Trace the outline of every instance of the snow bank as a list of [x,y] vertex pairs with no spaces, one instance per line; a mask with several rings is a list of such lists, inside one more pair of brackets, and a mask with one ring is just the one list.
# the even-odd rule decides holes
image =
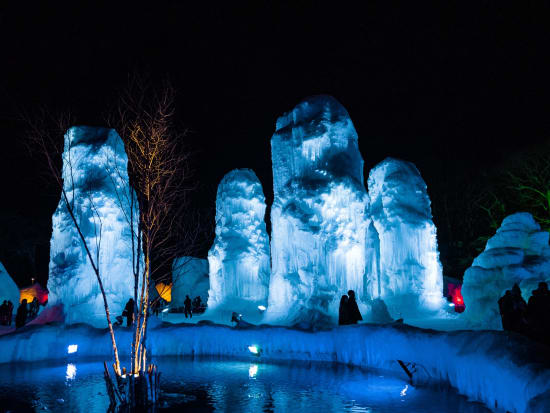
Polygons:
[[[63,180],[68,199],[72,203],[75,215],[80,222],[81,228],[94,257],[100,244],[98,261],[104,287],[112,315],[120,315],[127,300],[133,296],[131,235],[128,211],[123,210],[120,204],[126,202],[129,190],[127,168],[127,158],[122,140],[113,129],[86,127],[72,127],[65,135],[63,159]],[[62,197],[52,218],[53,228],[51,242],[48,287],[50,304],[64,304],[67,323],[87,322],[98,327],[106,326],[104,306],[97,279],[66,207],[65,201]]]
[[[497,407],[515,413],[550,411],[550,400],[547,393],[550,381],[550,356],[547,348],[516,335],[492,331],[464,331],[448,333],[420,329],[404,325],[366,325],[344,326],[324,331],[312,332],[279,327],[264,326],[240,329],[216,325],[162,325],[149,331],[149,347],[155,356],[192,356],[205,355],[227,357],[250,357],[248,346],[257,345],[261,352],[259,360],[303,360],[336,362],[365,367],[399,370],[396,360],[416,363],[418,381],[427,377],[448,382],[461,393],[492,408]],[[110,357],[112,351],[107,331],[80,325],[63,327],[55,326],[27,327],[22,331],[0,337],[0,363],[81,357]],[[128,356],[132,331],[120,327],[116,332],[121,356]],[[77,353],[68,356],[67,347],[73,344],[79,345]]]
[[18,307],[20,295],[20,291],[19,289],[1,262],[0,263],[0,306],[4,300],[11,301],[14,306],[14,311],[13,309],[14,316]]
[[429,198],[426,185],[417,168],[412,163],[391,158],[387,158],[370,170],[368,181],[369,194],[371,201],[371,213],[375,228],[379,236],[380,262],[379,276],[373,282],[372,295],[384,299],[393,316],[397,318],[415,312],[419,309],[431,310],[440,308],[443,304],[443,285],[442,268],[437,247],[436,229],[433,223]]
[[546,281],[550,283],[550,258],[549,233],[541,230],[540,226],[529,213],[516,213],[505,218],[494,236],[488,240],[485,249],[473,262],[472,266],[465,271],[462,292],[466,308],[463,316],[475,327],[479,328],[502,329],[498,305],[499,298],[516,283],[520,286],[524,298],[527,302],[532,290],[536,289],[540,281]]

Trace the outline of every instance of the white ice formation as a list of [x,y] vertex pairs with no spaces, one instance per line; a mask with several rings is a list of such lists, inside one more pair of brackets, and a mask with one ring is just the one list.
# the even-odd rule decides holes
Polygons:
[[241,312],[248,308],[257,309],[258,304],[266,306],[270,274],[269,241],[264,220],[266,206],[262,185],[253,171],[249,169],[236,169],[226,174],[218,186],[216,205],[216,237],[208,255],[210,282],[208,305],[208,311],[226,309]]
[[474,327],[486,329],[502,329],[498,305],[499,298],[503,296],[506,290],[511,289],[514,283],[518,283],[522,291],[523,297],[527,301],[531,294],[532,290],[536,289],[540,281],[550,282],[550,258],[549,233],[541,230],[540,226],[529,213],[515,213],[505,218],[494,236],[488,240],[485,249],[473,262],[472,266],[465,271],[462,292],[466,308],[463,314]]
[[[98,260],[100,273],[112,316],[121,314],[126,302],[133,294],[131,234],[127,208],[122,194],[130,191],[127,172],[127,158],[122,140],[113,129],[86,127],[73,127],[65,134],[65,146],[63,156],[63,172],[64,190],[92,254]],[[52,219],[53,228],[51,243],[48,287],[50,304],[63,303],[66,314],[66,323],[86,322],[96,326],[106,326],[104,305],[97,279],[62,196]]]
[[431,207],[426,185],[418,170],[412,163],[391,158],[387,158],[372,169],[369,174],[368,185],[371,206],[370,210],[375,230],[379,240],[379,272],[370,280],[369,289],[369,296],[383,299],[394,317],[406,317],[417,310],[427,309],[431,310],[440,308],[443,302],[442,293],[443,285],[442,268],[437,247],[436,228],[432,221]]
[[304,101],[276,121],[276,130],[271,140],[274,187],[274,201],[271,212],[272,232],[271,254],[272,260],[272,273],[269,291],[269,304],[267,320],[294,322],[316,322],[330,314],[335,315],[340,296],[350,289],[355,290],[357,297],[362,298],[366,293],[366,283],[365,272],[367,251],[366,247],[368,220],[368,197],[363,182],[363,160],[359,151],[357,134],[348,113],[340,103],[330,96],[315,96]]
[[207,304],[209,285],[209,269],[207,260],[188,256],[184,256],[174,260],[172,271],[171,307],[183,307],[186,295],[193,299],[199,295],[203,303]]
[[19,289],[1,262],[0,263],[0,306],[4,300],[11,301],[14,306],[14,315],[19,303],[20,293]]

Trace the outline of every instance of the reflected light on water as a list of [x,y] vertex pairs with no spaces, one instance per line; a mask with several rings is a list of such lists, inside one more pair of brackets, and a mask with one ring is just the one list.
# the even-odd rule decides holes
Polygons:
[[407,384],[403,389],[402,391],[401,389],[400,395],[401,397],[405,397],[409,386]]
[[255,378],[257,374],[258,370],[258,365],[254,365],[256,364],[249,366],[249,378]]
[[66,373],[66,380],[71,380],[75,379],[76,375],[76,366],[73,364],[67,364]]

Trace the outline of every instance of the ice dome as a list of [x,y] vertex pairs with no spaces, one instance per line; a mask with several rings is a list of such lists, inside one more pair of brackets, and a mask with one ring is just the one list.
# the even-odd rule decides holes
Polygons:
[[232,311],[245,312],[251,309],[257,312],[257,305],[266,305],[270,275],[269,240],[264,219],[266,206],[262,185],[253,171],[249,169],[236,169],[226,174],[218,186],[216,202],[216,221],[215,240],[208,254],[210,285],[208,301],[208,311],[221,309],[226,307]]
[[532,290],[536,289],[540,281],[550,282],[550,258],[549,233],[541,230],[540,226],[529,213],[521,212],[506,217],[494,236],[488,240],[484,251],[474,259],[471,267],[466,270],[463,282],[462,293],[466,307],[463,317],[467,318],[473,327],[487,329],[501,329],[502,325],[498,305],[499,298],[516,283],[521,287],[523,297],[527,302]]
[[[128,214],[119,200],[123,191],[130,191],[127,172],[127,158],[122,140],[113,129],[78,126],[70,128],[65,136],[65,146],[63,154],[63,181],[68,200],[73,206],[74,213],[80,223],[81,230],[94,257],[98,254],[99,269],[112,317],[121,314],[127,300],[133,296],[133,282],[131,236],[130,226],[127,220]],[[50,292],[49,299],[51,304],[63,303],[66,314],[66,323],[86,322],[99,327],[107,326],[104,305],[97,279],[62,196],[52,219],[53,229],[51,241],[48,288]]]
[[330,96],[316,96],[304,100],[291,111],[281,116],[276,123],[276,130],[271,140],[274,187],[274,201],[271,212],[272,232],[271,254],[272,258],[272,273],[269,292],[269,305],[266,319],[287,322],[314,321],[335,316],[340,295],[351,289],[355,290],[358,298],[362,298],[365,293],[366,246],[368,221],[368,197],[363,184],[363,160],[359,151],[357,134],[348,113],[340,103]]
[[388,308],[394,317],[406,317],[418,309],[438,309],[443,303],[442,293],[443,287],[442,268],[437,247],[436,229],[433,223],[429,198],[426,185],[415,165],[409,162],[391,158],[387,158],[370,170],[368,181],[368,186],[371,203],[370,210],[374,225],[379,237],[380,263],[378,279],[374,281],[371,291],[372,296],[381,298],[388,304]]

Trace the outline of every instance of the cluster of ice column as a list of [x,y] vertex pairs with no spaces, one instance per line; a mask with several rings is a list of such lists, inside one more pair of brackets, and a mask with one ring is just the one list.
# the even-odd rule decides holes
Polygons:
[[303,321],[313,321],[324,314],[334,313],[340,296],[352,288],[360,298],[366,296],[366,240],[369,223],[368,211],[369,201],[363,182],[363,160],[359,151],[357,134],[346,110],[334,99],[328,96],[318,96],[306,100],[277,120],[275,133],[271,139],[273,172],[274,201],[271,212],[272,232],[271,248],[272,258],[272,273],[269,291],[268,319],[286,320],[290,322]]
[[208,255],[210,286],[208,294],[208,307],[209,311],[226,309],[237,312],[252,308],[257,309],[257,305],[267,305],[268,288],[270,274],[269,241],[264,220],[266,206],[262,186],[254,172],[249,169],[236,169],[225,175],[218,187],[216,203],[216,237]]
[[[127,172],[127,158],[122,140],[114,130],[104,128],[82,127],[72,127],[65,135],[62,172],[65,193],[92,255],[98,266],[112,316],[121,314],[126,302],[133,294],[131,231],[129,220],[128,196],[131,192]],[[88,258],[86,251],[68,209],[63,195],[52,218],[53,229],[51,241],[48,288],[50,304],[64,304],[67,323],[86,322],[96,326],[106,326],[106,320],[103,300],[95,273]]]
[[550,283],[550,258],[549,233],[541,230],[540,226],[528,212],[512,214],[505,218],[494,236],[488,240],[485,249],[473,262],[472,266],[465,271],[462,293],[466,305],[466,309],[463,315],[474,327],[486,329],[502,329],[498,305],[499,298],[516,283],[520,286],[524,298],[527,302],[532,290],[536,289],[540,281],[546,281]]

